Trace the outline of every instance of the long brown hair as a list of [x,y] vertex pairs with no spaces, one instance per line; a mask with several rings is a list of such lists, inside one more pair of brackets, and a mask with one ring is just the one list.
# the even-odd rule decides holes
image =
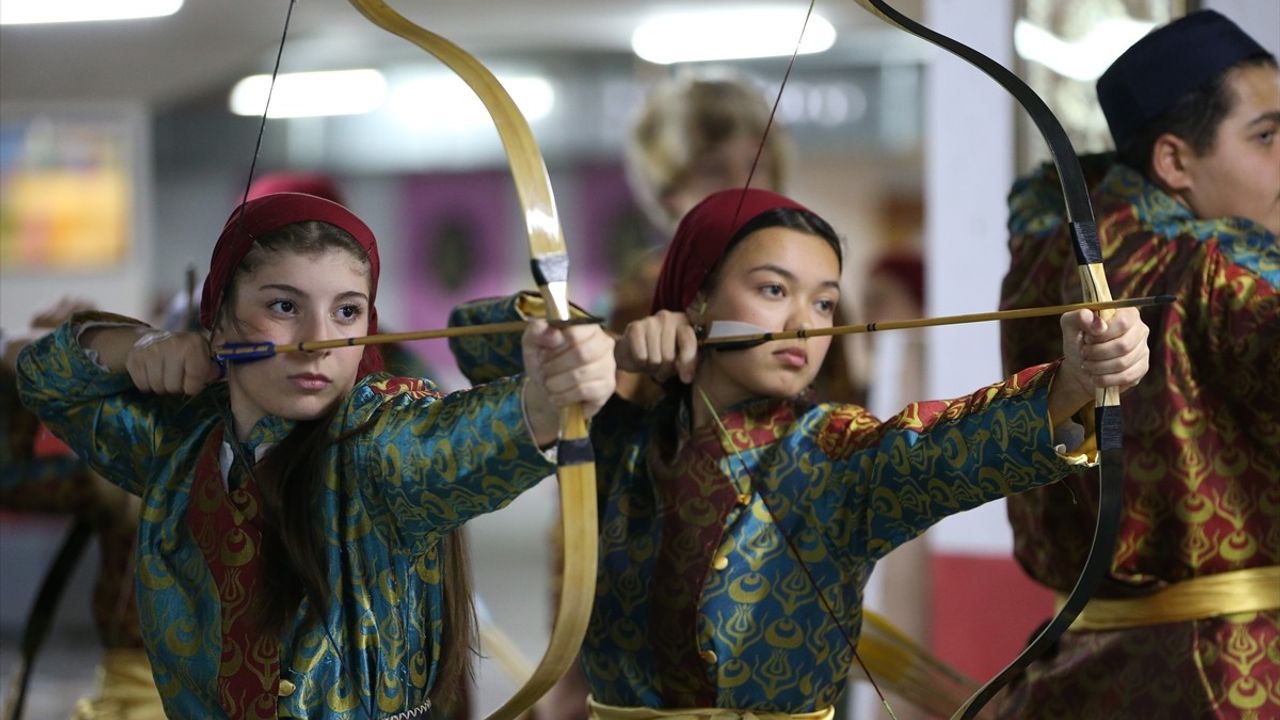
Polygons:
[[[305,598],[309,600],[306,622],[324,622],[321,612],[331,597],[320,513],[315,512],[314,499],[320,497],[324,477],[329,468],[327,450],[366,430],[364,425],[331,438],[329,433],[342,403],[337,403],[320,418],[297,422],[287,437],[269,451],[256,474],[262,503],[263,538],[266,590],[257,605],[262,630],[279,634]],[[476,624],[465,538],[461,530],[456,530],[441,540],[439,552],[443,599],[440,659],[430,696],[433,706],[447,712],[473,675],[472,657],[476,654]],[[234,313],[236,287],[241,276],[249,273],[268,254],[289,252],[313,256],[338,248],[367,263],[365,252],[350,234],[325,222],[306,222],[288,225],[255,239],[254,245],[230,279],[222,301],[219,321],[239,325]],[[431,608],[423,607],[426,628],[431,625]]]

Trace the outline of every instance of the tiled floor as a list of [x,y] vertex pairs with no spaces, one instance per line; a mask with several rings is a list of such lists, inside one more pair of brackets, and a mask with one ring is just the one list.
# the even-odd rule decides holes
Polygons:
[[[78,698],[89,694],[94,690],[95,678],[94,670],[101,654],[95,637],[84,628],[79,632],[60,632],[50,638],[37,663],[29,687],[23,717],[32,720],[51,720],[68,717]],[[0,637],[0,680],[3,684],[0,690],[0,705],[8,711],[19,655],[17,651],[18,637]]]

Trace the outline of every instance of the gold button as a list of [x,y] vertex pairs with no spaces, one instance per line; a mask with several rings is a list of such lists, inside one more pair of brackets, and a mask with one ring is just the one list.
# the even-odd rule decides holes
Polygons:
[[725,556],[719,556],[713,561],[713,566],[715,570],[725,570],[729,564],[729,559]]
[[289,697],[296,691],[296,684],[286,679],[281,679],[279,683],[278,694],[282,697]]
[[700,653],[701,658],[707,663],[710,664],[717,662],[717,657],[716,653],[712,650],[705,650]]
[[753,498],[752,494],[748,492],[740,494],[737,499],[738,504],[745,506],[751,504]]

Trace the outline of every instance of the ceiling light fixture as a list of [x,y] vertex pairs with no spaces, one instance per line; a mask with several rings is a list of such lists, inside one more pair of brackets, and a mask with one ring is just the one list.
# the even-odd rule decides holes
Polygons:
[[121,20],[168,16],[177,12],[184,5],[182,0],[63,0],[0,0],[0,25],[32,24]]
[[[642,23],[633,33],[631,41],[634,52],[643,59],[658,64],[730,60],[792,55],[804,20],[804,10],[791,7],[750,6],[733,9],[715,10],[677,11],[656,15]],[[836,38],[836,31],[830,22],[814,12],[808,22],[799,50],[800,54],[820,53],[832,47]]]
[[1097,23],[1082,39],[1067,41],[1025,19],[1018,19],[1014,31],[1014,46],[1018,55],[1025,59],[1036,62],[1065,77],[1084,82],[1093,82],[1127,49],[1155,27],[1155,23],[1140,21],[1129,18],[1108,18]]
[[[417,130],[453,130],[492,127],[493,121],[488,111],[472,89],[457,76],[432,73],[394,82],[387,108],[393,118],[403,126]],[[555,104],[555,89],[546,78],[537,75],[501,76],[499,81],[528,122],[533,123],[549,115]]]
[[[387,84],[382,73],[374,69],[355,69],[350,70],[286,73],[278,75],[268,114],[270,118],[308,117],[364,114],[380,108],[386,96]],[[263,74],[245,77],[233,87],[229,99],[230,111],[237,115],[261,117],[271,83],[271,75]]]

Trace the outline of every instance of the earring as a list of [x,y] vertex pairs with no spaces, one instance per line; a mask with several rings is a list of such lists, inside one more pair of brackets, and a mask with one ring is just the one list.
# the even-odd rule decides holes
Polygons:
[[699,306],[698,315],[698,321],[694,328],[696,337],[703,338],[707,330],[707,327],[705,323],[705,318],[707,306],[707,303],[704,299]]

